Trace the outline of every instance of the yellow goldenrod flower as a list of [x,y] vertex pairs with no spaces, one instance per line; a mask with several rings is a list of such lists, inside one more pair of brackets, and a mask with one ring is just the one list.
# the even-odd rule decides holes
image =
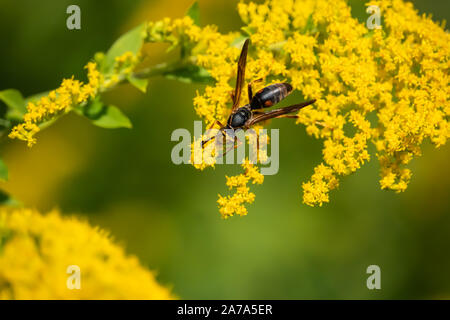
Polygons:
[[115,57],[114,61],[113,72],[112,74],[106,76],[104,80],[102,81],[102,85],[101,89],[104,90],[108,89],[116,85],[121,81],[125,79],[127,76],[131,75],[133,71],[136,67],[141,61],[141,56],[133,54],[131,51],[127,51],[119,56]]
[[[450,111],[448,85],[449,51],[450,36],[428,16],[419,16],[412,5],[401,0],[373,1],[367,4],[380,6],[384,24],[381,29],[371,30],[351,16],[351,11],[346,1],[304,0],[267,0],[262,4],[239,2],[238,9],[251,42],[245,81],[271,78],[267,83],[288,81],[308,99],[318,99],[314,106],[300,111],[297,123],[305,125],[308,134],[324,141],[323,163],[316,167],[310,181],[303,184],[303,202],[309,205],[321,205],[329,200],[329,191],[337,187],[339,177],[353,173],[369,160],[368,142],[376,146],[381,167],[381,187],[399,192],[405,190],[411,175],[410,169],[403,168],[413,157],[421,154],[420,145],[427,138],[438,147],[445,144],[450,132],[447,122]],[[188,17],[175,20],[165,19],[147,26],[148,41],[166,41],[174,44],[187,38],[194,46],[192,50],[198,65],[207,69],[216,82],[214,86],[208,86],[194,98],[195,110],[208,126],[218,120],[223,123],[228,118],[239,50],[233,45],[239,34],[219,34],[214,26],[200,28]],[[245,188],[246,174],[227,178],[227,185],[241,191],[230,197],[219,197],[220,211],[225,218],[234,213],[247,214],[243,204],[253,201],[254,195]],[[194,165],[201,169],[207,167],[204,163]],[[248,103],[245,93],[240,103]],[[347,132],[350,125],[355,133]]]
[[[121,247],[113,243],[107,232],[90,226],[87,222],[71,217],[63,217],[56,211],[43,215],[33,209],[20,209],[0,208],[0,299],[169,299],[174,298],[170,291],[156,282],[154,273],[142,267],[136,257],[126,255]],[[80,289],[69,289],[67,283],[70,276],[67,272],[68,266],[78,265],[80,272]]]
[[[232,91],[235,83],[237,61],[244,38],[249,37],[251,41],[245,77],[246,82],[262,78],[261,87],[276,82],[288,82],[307,99],[316,99],[314,105],[299,111],[297,123],[304,126],[308,134],[323,141],[323,160],[315,169],[310,181],[303,184],[303,202],[312,206],[329,202],[329,192],[338,186],[339,179],[354,172],[371,159],[368,149],[370,143],[376,147],[376,156],[380,163],[380,188],[400,192],[406,189],[412,174],[405,166],[416,156],[421,155],[421,146],[424,141],[430,141],[437,147],[444,145],[450,136],[448,121],[450,114],[449,92],[450,34],[426,15],[420,16],[410,3],[399,0],[371,1],[366,4],[380,7],[383,24],[378,29],[370,30],[351,15],[350,7],[345,0],[267,0],[261,4],[240,2],[238,11],[245,25],[241,32],[219,33],[216,26],[199,27],[188,17],[147,23],[142,35],[144,42],[168,42],[172,47],[181,46],[181,61],[206,70],[215,82],[196,95],[193,102],[196,113],[204,120],[207,127],[219,121],[224,124],[230,113]],[[35,142],[33,136],[39,129],[38,124],[92,95],[97,86],[88,86],[69,78],[55,94],[44,98],[36,104],[30,104],[24,122],[13,129],[9,137],[26,140],[30,146]],[[254,194],[249,192],[246,181],[248,177],[245,173],[237,178],[227,178],[227,184],[238,190],[233,196],[219,197],[220,212],[226,217],[236,213],[242,215],[247,213],[243,204],[253,202]],[[115,60],[117,70],[104,81],[104,88],[116,84],[132,71],[139,59],[127,52]],[[214,159],[193,164],[200,169],[214,165]],[[248,103],[247,94],[241,96],[241,105]],[[92,72],[92,78],[99,76]]]
[[248,213],[244,205],[246,203],[252,203],[256,196],[252,193],[247,185],[251,180],[253,184],[262,184],[264,180],[264,176],[259,171],[257,167],[246,159],[242,165],[245,173],[235,176],[227,177],[227,183],[226,183],[230,190],[235,188],[236,192],[230,196],[223,196],[219,195],[218,203],[219,205],[219,210],[223,218],[227,218],[235,214],[243,216]]
[[23,118],[24,122],[14,127],[9,135],[10,138],[15,139],[15,138],[26,141],[29,147],[33,146],[36,141],[33,135],[40,130],[39,125],[56,118],[63,113],[70,111],[71,108],[87,101],[89,97],[95,97],[100,85],[101,77],[95,63],[91,62],[86,65],[88,72],[88,83],[84,84],[80,81],[76,80],[72,78],[63,80],[61,86],[55,90],[50,91],[48,95],[41,98],[35,103],[30,101],[27,106],[27,112]]
[[[303,202],[309,205],[321,205],[329,200],[329,191],[337,187],[339,178],[354,172],[370,159],[368,148],[369,141],[376,146],[381,167],[381,188],[400,192],[405,190],[411,176],[411,171],[405,167],[413,157],[421,154],[420,144],[427,138],[438,147],[445,144],[450,132],[447,120],[450,114],[449,93],[448,89],[449,77],[450,36],[427,16],[420,16],[410,3],[406,3],[401,0],[383,1],[372,1],[366,5],[378,5],[381,9],[384,24],[381,29],[371,30],[351,16],[350,8],[345,1],[305,0],[269,0],[261,4],[240,2],[238,10],[252,41],[247,67],[246,81],[271,77],[271,82],[288,80],[307,99],[314,98],[318,100],[313,107],[302,110],[297,123],[305,125],[308,134],[324,141],[323,162],[315,169],[310,181],[303,184]],[[196,112],[208,125],[216,120],[223,122],[229,114],[230,98],[239,52],[233,47],[230,35],[220,35],[211,28],[200,29],[196,28],[196,33],[208,39],[203,45],[207,47],[206,54],[199,55],[198,63],[209,71],[217,83],[213,86],[207,86],[203,93],[197,93],[194,102]],[[242,196],[219,197],[220,212],[226,217],[233,213],[246,214],[241,205],[247,200],[243,175],[226,179],[228,186],[241,187]],[[347,126],[353,127],[354,134],[347,133]],[[213,31],[215,40],[207,36]],[[184,27],[188,29],[192,26],[187,23]],[[242,104],[247,102],[244,94]]]

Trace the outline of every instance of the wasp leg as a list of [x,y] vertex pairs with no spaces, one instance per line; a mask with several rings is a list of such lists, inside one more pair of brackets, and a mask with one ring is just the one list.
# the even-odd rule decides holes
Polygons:
[[249,83],[248,86],[248,93],[249,103],[250,103],[253,97],[252,89],[252,85],[257,82],[260,82],[264,79],[260,78],[255,80],[254,80]]
[[[212,123],[212,125],[207,129],[210,130],[211,130],[217,123],[220,127],[219,131],[220,130],[225,137],[225,134],[222,129],[226,126],[223,126],[221,122],[217,120]],[[214,136],[211,137],[206,140],[203,140],[202,143],[202,149],[206,143],[214,139],[216,137]]]
[[244,130],[240,128],[238,130],[237,128],[234,132],[234,136],[238,142],[242,142],[238,137],[237,135],[236,137],[236,131],[240,130]]
[[232,146],[226,150],[223,154],[220,155],[220,157],[224,157],[230,150],[234,148],[235,150],[237,147],[237,145],[233,146]]
[[234,101],[235,95],[234,91],[231,91],[230,94],[231,100]]
[[220,121],[217,120],[216,119],[208,129],[208,130],[212,129],[217,123],[220,127],[220,128],[224,127]]
[[[237,131],[234,131],[232,138],[233,138],[233,142],[232,146],[227,149],[224,153],[219,156],[222,157],[227,154],[230,150],[234,148],[235,150],[241,143],[242,145],[242,141],[237,137],[235,133]],[[226,131],[222,131],[224,135],[225,139],[225,145],[227,145],[227,139],[232,137],[230,136],[225,136]],[[237,140],[238,144],[235,144],[235,139]],[[243,130],[239,128],[235,130]]]
[[[233,142],[233,146],[232,146],[226,150],[222,155],[221,153],[221,157],[225,156],[231,149],[235,149],[241,144],[234,144]],[[235,137],[239,143],[243,143],[242,142],[237,136]]]

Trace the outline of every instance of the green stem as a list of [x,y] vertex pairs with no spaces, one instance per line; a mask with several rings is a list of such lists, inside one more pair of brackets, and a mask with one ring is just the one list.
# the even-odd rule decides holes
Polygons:
[[[187,58],[179,61],[168,63],[161,63],[141,70],[133,73],[132,76],[141,79],[147,79],[151,77],[158,76],[163,76],[178,69],[191,65],[195,65],[196,61],[196,57],[191,56]],[[115,85],[109,86],[105,88],[100,88],[101,93],[109,91],[115,88],[119,85],[127,82],[127,76],[128,75],[124,74],[119,75],[119,81]]]
[[196,58],[192,56],[182,60],[172,63],[161,63],[147,68],[134,73],[133,75],[138,78],[145,79],[154,76],[164,75],[170,72],[172,72],[183,67],[191,65],[196,64]]

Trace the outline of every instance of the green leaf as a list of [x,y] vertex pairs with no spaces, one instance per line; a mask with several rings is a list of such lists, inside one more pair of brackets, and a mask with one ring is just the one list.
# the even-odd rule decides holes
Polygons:
[[6,165],[2,159],[0,159],[0,181],[7,181],[8,179],[8,169]]
[[26,112],[26,103],[22,95],[18,90],[12,89],[8,89],[6,90],[0,91],[0,100],[6,104],[8,108],[6,115],[7,119],[14,120],[21,120]]
[[148,84],[148,79],[144,79],[135,77],[133,75],[129,75],[127,78],[130,83],[131,84],[138,89],[144,93],[146,93],[147,86]]
[[186,15],[190,17],[194,22],[195,25],[200,26],[200,13],[198,1],[195,1],[190,7],[187,11]]
[[233,40],[230,45],[232,47],[242,48],[243,45],[246,39],[248,39],[248,36],[246,36],[240,35]]
[[241,30],[246,34],[249,36],[250,36],[256,32],[256,28],[254,27],[244,26],[246,27],[241,27]]
[[96,125],[105,128],[132,128],[132,124],[128,117],[121,112],[121,110],[114,106],[110,105],[104,107],[104,113],[97,119],[91,121]]
[[132,126],[131,122],[126,115],[125,115],[116,107],[111,105],[109,106],[104,105],[98,98],[90,103],[81,108],[82,109],[77,108],[74,110],[78,113],[90,119],[93,124],[105,128],[131,128]]
[[173,70],[168,71],[164,73],[164,76],[169,79],[172,79],[187,83],[193,83],[191,82],[202,83],[212,83],[214,80],[210,75],[208,71],[202,67],[194,65],[186,65]]
[[0,190],[0,205],[16,206],[20,206],[21,204],[21,203],[10,196],[9,194],[2,190]]
[[143,31],[146,25],[143,23],[123,35],[118,39],[115,42],[108,51],[105,56],[102,71],[106,74],[112,72],[115,62],[115,58],[120,56],[129,51],[136,55],[140,50],[143,44]]

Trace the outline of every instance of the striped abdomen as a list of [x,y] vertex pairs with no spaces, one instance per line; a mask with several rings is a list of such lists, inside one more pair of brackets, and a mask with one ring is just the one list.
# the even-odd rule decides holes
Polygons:
[[251,109],[255,109],[266,108],[270,107],[274,105],[283,99],[292,92],[292,86],[287,83],[275,83],[264,88],[257,92],[252,99],[251,104],[250,102]]

